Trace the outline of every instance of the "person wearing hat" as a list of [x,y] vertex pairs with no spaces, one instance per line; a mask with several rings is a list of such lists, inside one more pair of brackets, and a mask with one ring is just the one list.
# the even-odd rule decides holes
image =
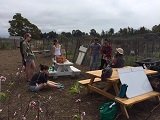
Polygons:
[[112,62],[112,67],[116,68],[120,68],[124,67],[125,63],[124,56],[124,50],[121,48],[116,48],[116,50],[114,58]]

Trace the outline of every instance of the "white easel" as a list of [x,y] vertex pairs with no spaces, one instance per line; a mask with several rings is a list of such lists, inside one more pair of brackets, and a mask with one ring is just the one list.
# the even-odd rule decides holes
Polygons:
[[76,64],[81,65],[82,62],[84,58],[85,54],[87,50],[88,49],[82,46],[80,46],[79,50],[79,54],[76,61]]

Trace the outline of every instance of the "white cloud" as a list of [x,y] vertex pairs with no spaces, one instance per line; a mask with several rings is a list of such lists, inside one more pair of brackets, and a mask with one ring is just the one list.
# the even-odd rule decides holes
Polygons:
[[21,13],[23,17],[27,18],[31,22],[38,26],[43,32],[47,32],[53,30],[58,32],[63,31],[70,31],[74,29],[79,29],[83,31],[88,32],[93,28],[100,32],[103,30],[108,30],[113,27],[117,32],[121,28],[128,27],[128,26],[132,27],[136,29],[143,26],[150,28],[154,25],[159,24],[160,16],[159,12],[160,10],[160,1],[158,0],[101,0],[0,0],[0,36],[4,35],[8,35],[8,31],[9,25],[8,21],[12,19],[13,15],[16,13]]

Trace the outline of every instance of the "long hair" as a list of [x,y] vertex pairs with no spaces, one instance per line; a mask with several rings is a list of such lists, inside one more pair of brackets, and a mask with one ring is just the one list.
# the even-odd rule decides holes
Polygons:
[[58,41],[58,39],[54,39],[53,41],[53,45],[57,45],[56,44]]
[[26,37],[31,37],[31,34],[30,33],[26,33],[25,35],[24,33],[24,39],[28,38]]
[[48,70],[50,68],[46,65],[44,65],[40,64],[39,66],[41,71],[46,70]]

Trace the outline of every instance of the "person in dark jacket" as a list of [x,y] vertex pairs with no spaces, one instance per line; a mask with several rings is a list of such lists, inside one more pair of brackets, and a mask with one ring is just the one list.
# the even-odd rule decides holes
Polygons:
[[116,48],[116,53],[113,59],[112,63],[112,67],[115,68],[121,68],[125,66],[124,52],[125,51],[121,48]]
[[63,88],[63,85],[62,84],[53,82],[48,80],[48,73],[49,75],[48,71],[49,67],[45,65],[41,65],[40,63],[40,70],[39,72],[34,74],[30,82],[29,83],[29,90],[35,92],[36,92],[46,87],[57,88]]

